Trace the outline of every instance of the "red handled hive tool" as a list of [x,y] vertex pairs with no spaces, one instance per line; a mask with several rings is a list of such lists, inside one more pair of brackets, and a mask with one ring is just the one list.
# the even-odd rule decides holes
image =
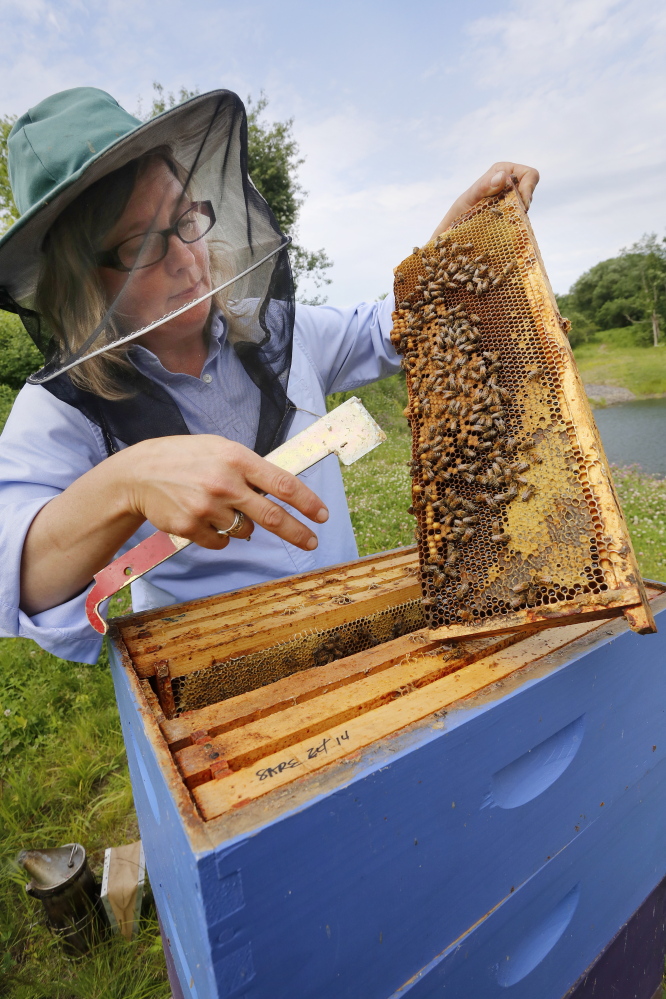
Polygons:
[[[293,474],[298,474],[332,453],[336,453],[343,464],[350,465],[384,441],[387,437],[357,398],[353,397],[267,455],[266,460]],[[86,613],[91,626],[102,635],[106,633],[107,624],[99,612],[99,605],[128,584],[140,577],[192,543],[188,539],[164,532],[157,531],[122,556],[116,559],[94,576],[95,582],[86,599]]]

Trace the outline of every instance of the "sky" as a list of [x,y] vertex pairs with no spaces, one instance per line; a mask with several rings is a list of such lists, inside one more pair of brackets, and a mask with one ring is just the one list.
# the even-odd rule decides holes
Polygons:
[[130,112],[151,103],[153,81],[159,80],[167,90],[225,88],[256,97],[266,92],[268,120],[294,119],[294,132],[305,160],[299,175],[308,195],[301,213],[298,240],[309,249],[324,248],[333,260],[328,301],[341,305],[372,299],[389,290],[395,265],[428,237],[455,198],[494,162],[506,160],[537,166],[542,178],[529,213],[554,290],[563,294],[582,272],[650,232],[666,235],[666,5],[660,0],[486,0],[338,1],[327,4],[301,0],[187,0],[58,0],[0,0],[1,22],[6,39],[0,69],[0,114],[19,114],[53,92],[75,86],[97,86],[111,92]]

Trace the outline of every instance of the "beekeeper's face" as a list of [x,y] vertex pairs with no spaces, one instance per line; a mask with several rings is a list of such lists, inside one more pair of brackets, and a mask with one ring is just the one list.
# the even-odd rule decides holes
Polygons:
[[[115,302],[118,315],[135,328],[146,326],[172,313],[210,290],[210,270],[206,239],[198,238],[208,222],[183,194],[182,185],[163,160],[155,159],[149,163],[139,176],[125,210],[104,240],[103,249],[113,251],[120,263],[133,269],[129,272],[102,265],[98,270],[110,305]],[[167,320],[154,332],[171,340],[191,337],[202,332],[210,310],[210,300],[206,299],[174,319]]]

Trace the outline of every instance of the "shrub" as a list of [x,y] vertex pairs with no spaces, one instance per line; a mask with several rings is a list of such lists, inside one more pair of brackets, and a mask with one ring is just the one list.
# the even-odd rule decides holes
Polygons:
[[21,388],[28,376],[40,368],[44,362],[42,356],[34,344],[17,316],[0,311],[0,383],[17,390]]

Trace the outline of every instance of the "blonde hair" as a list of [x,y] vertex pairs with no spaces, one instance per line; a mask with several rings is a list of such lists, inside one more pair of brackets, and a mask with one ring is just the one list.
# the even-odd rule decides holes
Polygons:
[[[96,257],[104,237],[123,213],[138,179],[152,163],[161,159],[180,181],[186,182],[185,171],[176,163],[169,146],[159,146],[93,184],[60,214],[47,235],[42,250],[42,264],[35,296],[35,306],[61,351],[66,354],[82,349],[93,332],[106,320],[108,304],[97,268]],[[128,345],[121,345],[80,363],[68,371],[71,381],[80,388],[106,399],[115,400],[127,398],[133,394],[130,377],[135,370],[127,357]],[[114,341],[121,334],[107,316],[104,329],[94,342],[97,348]],[[220,276],[225,269],[219,243],[217,247],[209,246],[210,267]],[[210,308],[224,309],[225,303],[216,294]]]

